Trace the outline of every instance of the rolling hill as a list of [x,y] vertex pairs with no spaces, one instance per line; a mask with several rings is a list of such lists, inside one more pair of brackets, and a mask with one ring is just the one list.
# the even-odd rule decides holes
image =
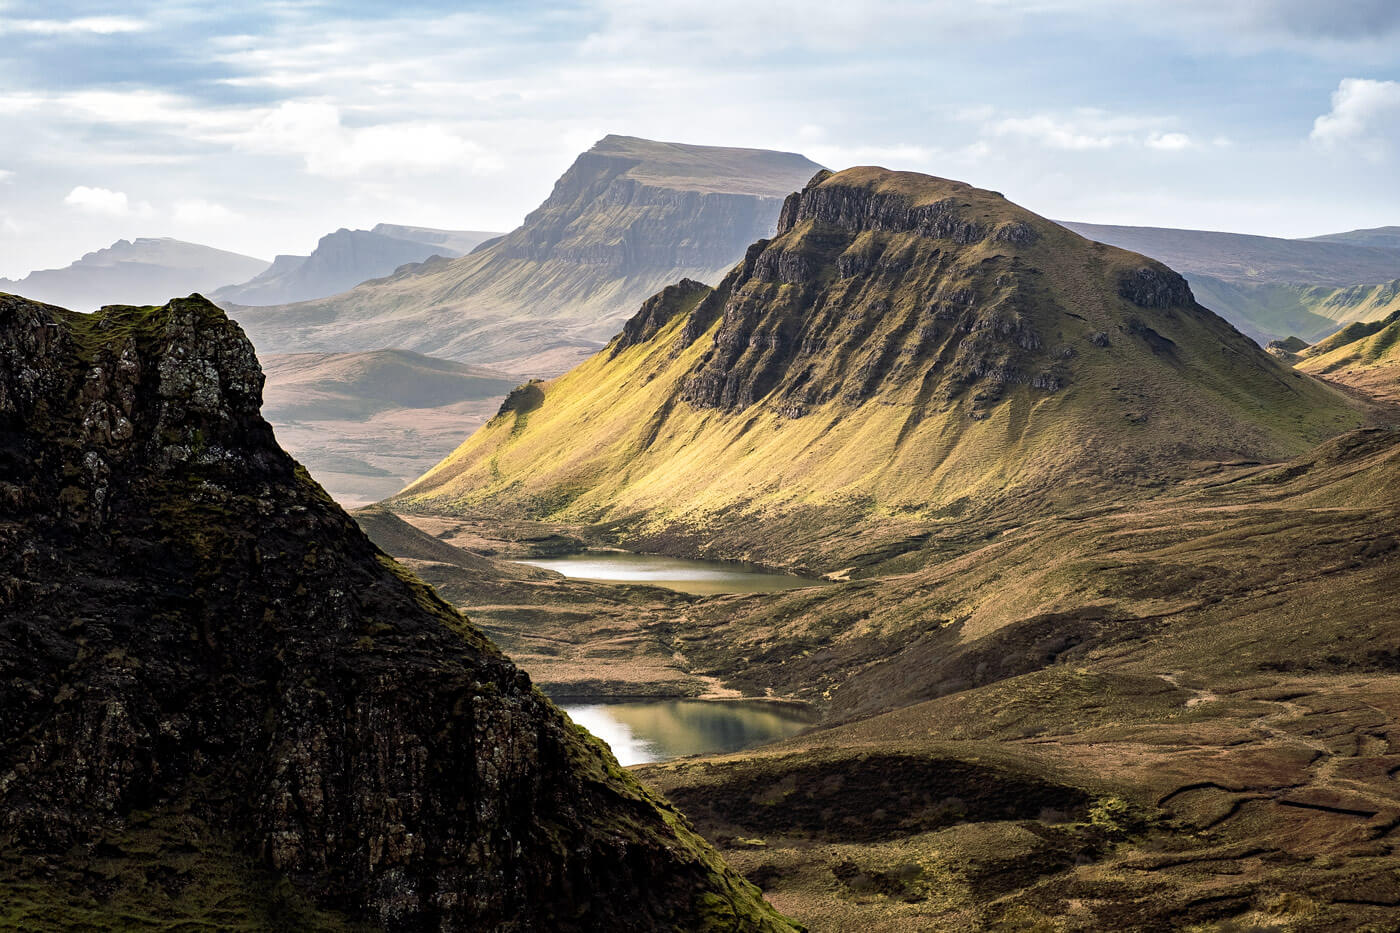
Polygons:
[[1381,317],[1400,305],[1400,253],[1390,247],[1383,228],[1298,240],[1220,232],[1064,222],[1065,226],[1089,238],[1156,258],[1185,275],[1201,304],[1212,309],[1261,344],[1295,334],[1311,341],[1325,336],[1342,324]]
[[369,230],[339,230],[323,237],[309,256],[279,255],[265,271],[241,284],[227,285],[210,294],[211,299],[223,305],[263,306],[310,300],[340,293],[368,280],[390,275],[401,266],[421,262],[435,255],[452,258],[464,255],[481,243],[500,234],[484,232],[435,230],[430,228],[380,224]]
[[1300,352],[1295,366],[1300,370],[1357,388],[1371,395],[1394,402],[1400,402],[1400,309],[1382,320],[1348,325],[1325,340]]
[[239,308],[234,311],[262,353],[368,350],[391,346],[526,373],[559,373],[607,342],[641,301],[664,285],[684,276],[718,282],[754,239],[771,234],[783,199],[819,167],[797,154],[665,143],[609,135],[581,156],[557,182],[549,198],[514,231],[464,257],[449,261],[433,260],[324,300],[257,309]]
[[105,304],[159,304],[176,295],[211,291],[232,281],[241,281],[269,269],[267,261],[196,244],[168,238],[147,237],[118,241],[109,247],[89,253],[65,268],[36,271],[17,281],[0,278],[0,292],[12,292],[34,300],[80,311],[92,311]]
[[275,429],[280,444],[305,465],[339,503],[350,508],[389,496],[434,465],[460,442],[461,436],[484,423],[497,409],[500,399],[519,382],[518,377],[482,367],[429,357],[402,350],[382,350],[357,353],[269,355],[261,361],[267,378],[262,412]]
[[393,501],[396,508],[442,513],[470,509],[608,526],[650,549],[696,551],[834,570],[884,551],[915,548],[937,529],[995,515],[1027,515],[1136,489],[1152,489],[1207,462],[1285,457],[1363,421],[1362,406],[1310,377],[1289,371],[1193,298],[1185,280],[1156,261],[1090,241],[984,190],[928,176],[861,167],[818,177],[785,204],[775,238],[758,242],[716,288],[685,280],[648,300],[610,347],[557,380],[517,388],[491,422]]
[[1400,249],[1400,226],[1387,226],[1375,228],[1362,229],[1307,238],[1310,241],[1331,242],[1391,249]]

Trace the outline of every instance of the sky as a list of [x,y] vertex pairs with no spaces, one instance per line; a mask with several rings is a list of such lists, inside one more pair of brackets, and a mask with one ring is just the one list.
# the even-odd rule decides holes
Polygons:
[[831,168],[875,164],[957,178],[996,191],[1050,218],[1299,236],[1400,223],[1400,3],[1395,0],[601,0],[488,3],[131,0],[120,5],[0,1],[0,276],[56,267],[123,237],[172,236],[264,258],[310,251],[325,232],[383,222],[506,231],[542,200],[576,155],[608,132],[682,142],[796,150]]

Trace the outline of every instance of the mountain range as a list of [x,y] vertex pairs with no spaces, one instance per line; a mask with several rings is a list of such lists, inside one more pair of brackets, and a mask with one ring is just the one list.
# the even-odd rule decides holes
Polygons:
[[430,261],[327,299],[258,309],[233,309],[261,352],[352,351],[394,347],[524,373],[560,373],[604,344],[644,298],[681,276],[717,282],[755,238],[771,234],[783,199],[820,167],[797,154],[655,142],[610,135],[582,154],[556,183],[550,197],[514,231],[460,259]]
[[131,240],[119,240],[110,247],[88,253],[65,268],[35,271],[17,281],[0,278],[0,292],[11,292],[39,301],[81,311],[92,311],[105,304],[160,304],[175,295],[211,291],[230,282],[245,280],[268,269],[267,261],[171,238],[142,237]]
[[1295,334],[1312,341],[1326,335],[1342,324],[1379,318],[1400,307],[1400,240],[1391,227],[1349,232],[1299,240],[1208,231],[1105,225],[1065,222],[1065,226],[1089,238],[1155,257],[1186,275],[1199,299],[1261,344]]
[[351,230],[343,228],[321,238],[313,252],[307,256],[277,255],[271,266],[249,280],[236,285],[225,285],[209,295],[220,304],[260,306],[310,300],[340,293],[368,280],[390,275],[401,266],[421,262],[435,256],[453,258],[465,255],[481,243],[500,235],[495,233],[467,231],[449,231],[380,223],[370,230]]
[[1063,507],[1103,488],[1153,484],[1202,462],[1286,457],[1363,420],[1362,406],[1318,381],[1290,372],[1224,321],[1196,303],[1184,279],[1154,260],[1092,242],[984,190],[928,176],[863,168],[820,174],[785,203],[774,239],[758,241],[715,288],[685,279],[647,301],[608,348],[560,379],[517,388],[486,428],[392,501],[400,507],[442,512],[468,506],[539,518],[629,526],[649,550],[712,549],[730,556],[835,570],[882,543],[940,524],[1058,501]]

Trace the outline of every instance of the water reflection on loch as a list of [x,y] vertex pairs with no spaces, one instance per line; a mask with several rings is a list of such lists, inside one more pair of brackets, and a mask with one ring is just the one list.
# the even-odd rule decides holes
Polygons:
[[737,751],[785,738],[806,728],[812,720],[808,711],[799,707],[756,701],[655,700],[600,703],[560,701],[562,707],[576,723],[607,743],[622,765],[645,763],[696,754],[716,754]]

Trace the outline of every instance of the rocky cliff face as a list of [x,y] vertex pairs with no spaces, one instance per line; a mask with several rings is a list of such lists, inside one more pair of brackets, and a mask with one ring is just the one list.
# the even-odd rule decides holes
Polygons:
[[[217,849],[239,868],[238,911],[273,889],[311,904],[293,925],[324,926],[359,920],[394,929],[786,929],[787,925],[688,828],[682,817],[620,770],[605,749],[572,726],[484,636],[378,550],[277,445],[259,413],[262,374],[242,332],[199,296],[148,309],[112,307],[89,318],[0,295],[0,849],[0,899],[7,918],[26,928],[115,923],[131,902],[173,917],[219,881],[202,873]],[[190,921],[231,925],[226,902]],[[287,917],[239,915],[243,922],[266,927]]]
[[[1064,334],[1074,316],[1049,289],[1032,255],[1041,236],[1031,215],[988,208],[986,193],[950,182],[937,192],[920,191],[917,184],[871,186],[849,172],[836,181],[825,171],[785,203],[775,240],[760,242],[697,311],[684,336],[695,340],[719,318],[712,345],[685,384],[682,397],[693,405],[734,411],[763,400],[796,418],[836,398],[857,403],[917,381],[926,399],[946,404],[974,391],[981,408],[1000,399],[1008,386],[1024,385],[1049,394],[1068,384],[1080,341]],[[1150,260],[1119,269],[1110,285],[1136,308],[1198,314],[1190,289],[1179,275]],[[1130,315],[1118,325],[1140,337],[1157,332]]]
[[533,375],[559,373],[606,343],[645,298],[682,277],[717,283],[755,238],[771,235],[785,196],[798,188],[819,167],[798,154],[664,143],[610,135],[581,155],[558,180],[550,196],[516,230],[451,263],[427,265],[323,301],[252,311],[239,309],[238,315],[263,353],[311,350],[360,350],[394,346]]

